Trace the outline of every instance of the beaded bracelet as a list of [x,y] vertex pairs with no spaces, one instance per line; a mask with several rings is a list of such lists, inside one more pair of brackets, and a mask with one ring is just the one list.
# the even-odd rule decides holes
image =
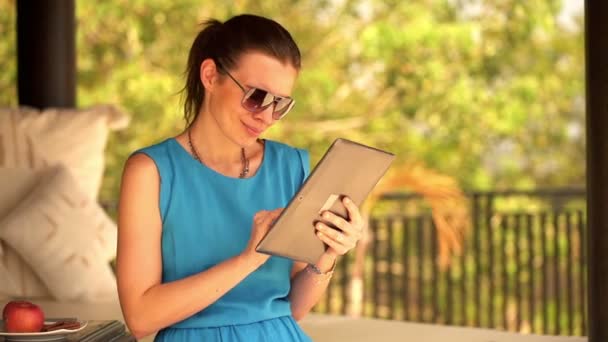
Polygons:
[[316,265],[312,264],[308,264],[306,268],[306,271],[310,274],[314,275],[316,279],[315,280],[315,284],[318,284],[328,280],[332,277],[334,271],[336,266],[336,262],[334,260],[334,263],[331,269],[325,273],[320,270]]

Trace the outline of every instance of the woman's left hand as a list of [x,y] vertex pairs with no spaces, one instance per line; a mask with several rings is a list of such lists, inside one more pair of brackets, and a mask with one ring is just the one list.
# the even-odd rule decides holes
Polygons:
[[325,253],[335,256],[343,255],[355,247],[357,243],[362,237],[364,224],[359,209],[348,197],[344,197],[342,201],[348,212],[348,220],[345,219],[329,211],[322,212],[321,218],[325,221],[336,227],[335,229],[320,221],[316,223],[315,227],[317,231],[317,235],[323,242],[329,246]]

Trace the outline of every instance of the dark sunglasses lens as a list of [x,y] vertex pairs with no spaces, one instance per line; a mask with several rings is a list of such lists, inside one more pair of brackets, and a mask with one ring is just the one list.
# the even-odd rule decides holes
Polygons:
[[256,113],[263,111],[271,105],[275,103],[273,114],[273,118],[277,120],[285,116],[294,105],[294,100],[290,98],[284,98],[276,97],[268,92],[267,91],[255,88],[252,88],[247,91],[243,98],[242,104],[245,109],[251,112]]
[[263,90],[255,88],[252,88],[246,93],[243,99],[243,106],[248,110],[252,112],[259,112],[263,110],[272,104],[273,96],[267,92]]
[[293,99],[289,98],[281,98],[277,103],[274,110],[273,114],[273,118],[276,120],[280,119],[286,115],[292,108],[295,102]]

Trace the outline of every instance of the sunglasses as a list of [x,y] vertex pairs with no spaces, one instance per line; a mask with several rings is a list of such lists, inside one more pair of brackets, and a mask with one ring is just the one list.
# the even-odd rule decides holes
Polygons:
[[263,111],[271,105],[274,105],[274,110],[272,115],[274,120],[278,120],[284,117],[293,107],[296,101],[290,97],[284,97],[275,95],[265,90],[253,87],[254,88],[247,89],[239,82],[224,68],[218,63],[216,63],[221,70],[227,74],[244,93],[241,103],[243,108],[252,113],[258,113]]

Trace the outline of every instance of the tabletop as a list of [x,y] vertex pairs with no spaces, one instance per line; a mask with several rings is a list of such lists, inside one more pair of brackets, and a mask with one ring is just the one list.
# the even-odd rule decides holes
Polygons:
[[319,342],[341,341],[358,342],[370,341],[377,342],[393,342],[413,341],[436,342],[537,342],[587,342],[587,337],[544,336],[534,335],[527,335],[488,329],[465,327],[460,327],[432,324],[406,322],[365,318],[311,314],[300,323],[302,327],[314,341]]
[[[316,342],[334,342],[338,341],[361,342],[393,342],[413,341],[436,342],[549,342],[587,342],[587,337],[542,336],[538,335],[527,335],[488,329],[450,326],[386,320],[317,314],[311,314],[299,322],[305,332]],[[124,321],[118,302],[90,303],[62,302],[39,300],[31,300],[42,308],[46,317],[52,318],[63,317],[75,317],[82,320],[117,320]],[[149,336],[139,341],[146,342],[153,342],[153,336]],[[7,301],[0,300],[0,307],[4,307]]]

